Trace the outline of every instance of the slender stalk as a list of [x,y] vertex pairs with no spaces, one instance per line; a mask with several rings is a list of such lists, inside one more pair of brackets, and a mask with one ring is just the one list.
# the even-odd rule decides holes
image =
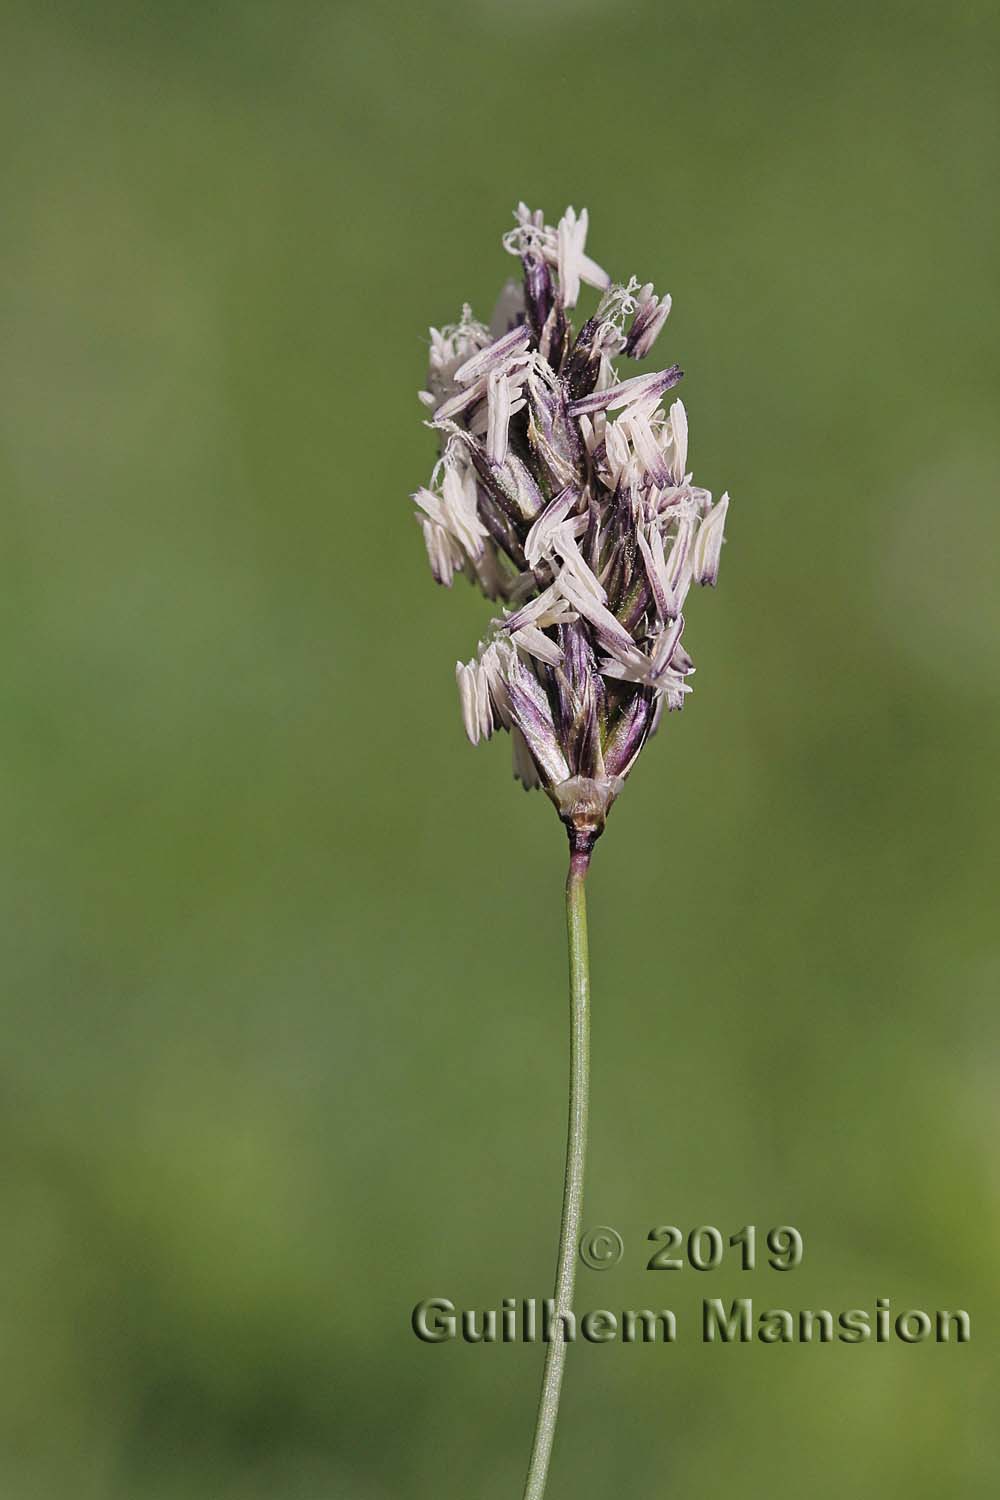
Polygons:
[[533,1444],[523,1500],[543,1500],[557,1419],[566,1349],[564,1315],[572,1310],[584,1185],[589,1099],[589,967],[585,881],[590,856],[589,849],[572,852],[566,884],[566,906],[570,991],[570,1083],[567,1146],[551,1341],[547,1344]]

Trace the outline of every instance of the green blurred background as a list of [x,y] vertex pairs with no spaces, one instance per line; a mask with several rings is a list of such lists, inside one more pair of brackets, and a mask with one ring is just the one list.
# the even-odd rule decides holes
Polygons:
[[[585,1219],[619,1228],[627,1254],[614,1272],[580,1271],[579,1307],[673,1306],[683,1327],[674,1348],[577,1347],[571,1352],[550,1496],[979,1496],[996,1494],[997,1019],[998,477],[998,12],[984,3],[429,3],[30,4],[3,6],[0,369],[4,991],[0,1272],[0,1493],[12,1500],[382,1500],[519,1495],[536,1399],[540,1349],[418,1344],[409,1309],[430,1294],[473,1308],[549,1291],[562,1167],[566,1030],[562,917],[563,835],[548,804],[510,782],[507,742],[472,751],[462,735],[451,668],[472,651],[490,610],[469,588],[434,589],[407,496],[428,474],[433,443],[420,424],[426,324],[451,320],[465,298],[485,315],[511,265],[498,246],[514,204],[590,206],[594,256],[671,290],[676,304],[660,349],[683,364],[696,478],[734,496],[719,591],[691,599],[688,639],[699,667],[695,694],[645,754],[598,850],[590,885],[595,1004],[592,1151]],[[971,1345],[707,1348],[694,1332],[701,1297],[747,1295],[760,1307],[968,1307]],[[797,1224],[807,1248],[800,1271],[646,1273],[648,1228]]]

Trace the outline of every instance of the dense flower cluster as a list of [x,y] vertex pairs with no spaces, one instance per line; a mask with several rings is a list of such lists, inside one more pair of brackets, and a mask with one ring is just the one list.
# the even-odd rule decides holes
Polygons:
[[[522,261],[523,281],[504,288],[490,329],[475,320],[467,305],[457,325],[432,330],[427,388],[420,393],[442,446],[430,485],[414,494],[434,577],[447,586],[460,570],[501,607],[473,660],[456,668],[465,729],[473,743],[503,728],[512,736],[515,773],[526,787],[544,786],[581,847],[600,833],[608,808],[664,710],[682,707],[694,666],[683,644],[684,602],[692,582],[715,584],[728,501],[693,485],[687,469],[688,424],[679,399],[664,412],[661,398],[682,379],[678,366],[621,380],[612,362],[621,355],[638,360],[648,355],[670,311],[670,296],[657,297],[651,284],[615,284],[586,253],[587,213],[568,209],[555,229],[521,203],[503,247]],[[601,293],[595,313],[575,332],[568,318],[584,283]]]

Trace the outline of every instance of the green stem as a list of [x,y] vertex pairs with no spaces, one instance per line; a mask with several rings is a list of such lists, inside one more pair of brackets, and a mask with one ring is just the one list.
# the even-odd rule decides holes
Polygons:
[[543,1500],[556,1425],[566,1350],[563,1315],[571,1313],[583,1197],[589,1101],[589,967],[585,883],[590,850],[572,852],[566,886],[566,906],[570,991],[570,1086],[567,1148],[551,1339],[546,1348],[540,1398],[524,1500]]

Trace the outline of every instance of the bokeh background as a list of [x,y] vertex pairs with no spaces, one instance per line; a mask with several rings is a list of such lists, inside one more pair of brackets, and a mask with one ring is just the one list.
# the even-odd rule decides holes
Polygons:
[[[472,651],[490,610],[469,588],[434,589],[407,497],[428,472],[433,443],[420,424],[426,324],[451,320],[465,298],[485,315],[511,265],[498,246],[514,204],[590,206],[595,257],[671,290],[676,304],[660,349],[683,364],[697,478],[734,496],[719,590],[691,599],[688,639],[699,666],[696,692],[645,755],[597,853],[591,881],[595,1077],[586,1221],[617,1226],[627,1249],[620,1268],[580,1274],[579,1307],[673,1306],[682,1329],[674,1348],[577,1347],[571,1354],[550,1495],[983,1496],[996,1494],[997,1139],[998,361],[998,12],[983,3],[551,3],[39,3],[3,6],[0,411],[4,505],[0,540],[3,959],[0,1490],[14,1500],[382,1500],[519,1495],[536,1399],[540,1349],[418,1344],[409,1309],[432,1294],[475,1309],[549,1291],[562,1167],[566,1031],[562,916],[563,836],[548,804],[510,782],[506,741],[472,752],[461,733],[451,668]],[[758,1307],[966,1307],[974,1323],[969,1346],[703,1347],[694,1317],[702,1296],[744,1296]],[[807,1252],[798,1272],[647,1273],[651,1226],[797,1224]]]

